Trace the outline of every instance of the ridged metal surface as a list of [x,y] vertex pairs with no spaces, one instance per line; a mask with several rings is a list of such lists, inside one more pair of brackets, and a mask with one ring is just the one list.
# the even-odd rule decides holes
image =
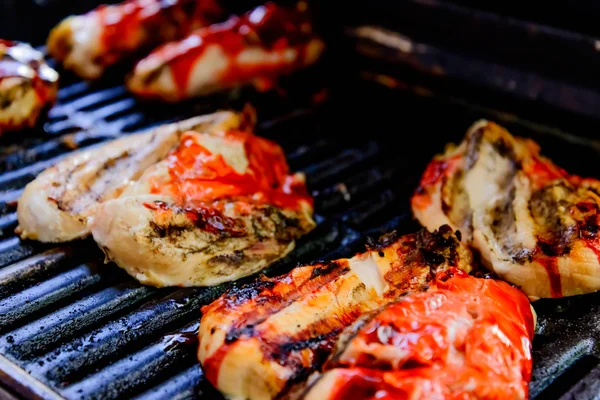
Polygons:
[[[0,353],[52,392],[67,399],[168,398],[215,398],[216,393],[205,380],[195,358],[200,307],[210,302],[227,287],[184,289],[157,289],[140,285],[114,265],[103,265],[100,251],[88,240],[53,247],[32,242],[22,242],[8,231],[2,241],[6,244],[0,257]],[[410,216],[407,201],[423,166],[434,152],[441,149],[447,138],[439,134],[409,149],[392,147],[390,137],[366,134],[351,138],[327,133],[327,129],[344,126],[316,111],[301,107],[284,114],[270,116],[259,124],[259,133],[281,142],[294,169],[304,171],[316,201],[318,228],[300,241],[292,255],[268,269],[266,274],[282,273],[300,262],[350,255],[365,243],[365,238],[396,229],[408,232],[418,228]],[[539,399],[550,398],[547,393],[565,376],[578,384],[572,388],[579,395],[594,388],[597,373],[599,296],[592,295],[565,300],[538,302],[535,306],[539,316],[539,331],[534,343],[535,370],[531,390]],[[0,190],[17,191],[45,165],[69,152],[71,148],[41,143],[61,143],[58,132],[49,134],[53,142],[39,142],[30,150],[17,148],[0,159],[8,173],[1,179]],[[70,101],[94,113],[92,100],[78,101],[91,96],[81,84],[63,89]],[[377,97],[385,96],[381,86],[372,89],[368,80],[361,85],[367,95]],[[378,123],[361,122],[359,130],[386,124],[390,114],[383,114]],[[107,93],[125,96],[122,91],[98,92],[101,103],[113,100]],[[62,114],[60,104],[52,113],[46,131],[53,132],[54,116]],[[3,216],[14,216],[14,204],[7,204]],[[367,121],[372,109],[357,106]],[[531,130],[531,136],[544,135],[543,130]],[[89,145],[108,138],[98,135]],[[582,373],[573,373],[573,368],[580,368]]]
[[[71,152],[73,147],[84,148],[126,133],[210,110],[207,105],[190,105],[180,108],[168,118],[152,120],[145,118],[139,110],[155,106],[137,103],[119,86],[96,91],[86,83],[76,83],[59,90],[59,103],[51,110],[43,132],[33,131],[20,144],[16,141],[0,155],[0,199],[6,199],[0,221],[3,236],[0,245],[0,353],[54,393],[69,399],[88,398],[184,398],[205,391],[210,399],[216,394],[203,380],[195,355],[201,306],[207,304],[226,289],[227,285],[211,288],[181,289],[157,289],[140,285],[114,265],[103,265],[101,253],[89,239],[58,246],[21,241],[13,233],[16,224],[15,201],[24,186],[40,172]],[[323,131],[319,118],[309,107],[293,107],[282,113],[275,107],[268,107],[263,115],[259,106],[259,133],[280,142],[286,151],[291,168],[305,172],[316,200],[318,228],[299,242],[293,253],[267,270],[270,275],[284,272],[300,262],[351,255],[364,241],[361,237],[361,221],[382,212],[389,214],[391,182],[396,172],[380,143],[365,136],[341,141]],[[216,100],[228,102],[233,98],[225,96]]]
[[[0,153],[0,382],[30,398],[105,399],[218,399],[218,393],[206,382],[195,359],[196,335],[201,308],[227,288],[159,289],[141,286],[116,266],[103,264],[101,252],[88,240],[57,246],[21,241],[12,233],[16,225],[15,204],[26,182],[76,148],[84,148],[127,133],[231,105],[241,107],[236,92],[178,105],[143,104],[132,99],[119,82],[81,83],[65,75],[57,106],[52,109],[45,125],[22,136],[3,138]],[[395,229],[405,233],[418,229],[407,204],[425,163],[448,142],[460,140],[467,126],[477,118],[489,118],[504,124],[514,133],[534,137],[559,164],[578,174],[593,174],[600,157],[599,144],[502,110],[509,101],[494,95],[478,97],[483,91],[511,93],[511,99],[538,101],[526,85],[511,92],[505,81],[491,79],[498,75],[520,72],[518,68],[490,68],[513,60],[504,48],[502,57],[472,58],[491,34],[503,29],[512,34],[513,41],[526,37],[533,24],[523,24],[439,2],[416,0],[396,3],[395,16],[401,10],[405,35],[416,34],[412,44],[424,51],[415,55],[390,51],[353,34],[348,43],[359,56],[347,63],[362,70],[342,69],[328,106],[317,106],[288,97],[283,100],[258,97],[259,133],[282,144],[292,169],[305,171],[314,198],[319,226],[300,241],[292,254],[265,271],[271,275],[282,273],[301,262],[347,256],[362,249],[367,239]],[[599,393],[600,296],[596,294],[568,299],[535,302],[539,328],[534,343],[534,371],[531,386],[532,399],[593,399]],[[575,57],[584,58],[590,42],[578,35],[566,35],[556,30],[540,29],[531,41],[548,44],[558,39],[563,52],[572,51]],[[454,54],[456,42],[468,31],[470,20],[483,30],[482,37]],[[447,25],[430,33],[418,35],[415,15]],[[462,91],[444,83],[460,80],[485,87],[484,91],[466,86]],[[522,115],[549,115],[548,109],[523,107]],[[576,113],[591,116],[595,103],[585,103]],[[567,109],[582,99],[578,97],[568,104],[566,99],[551,99],[559,109],[564,102]],[[566,71],[563,59],[552,80],[564,79]],[[382,2],[370,2],[380,19],[385,10]],[[523,57],[521,66],[536,69],[536,60]],[[441,86],[436,82],[439,64],[446,67]],[[583,74],[563,87],[574,88],[587,76]],[[465,73],[460,66],[470,65],[482,74]],[[451,28],[461,23],[467,24],[454,32]]]

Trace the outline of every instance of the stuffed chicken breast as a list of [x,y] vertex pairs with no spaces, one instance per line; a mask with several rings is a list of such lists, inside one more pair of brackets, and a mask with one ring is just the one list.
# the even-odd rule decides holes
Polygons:
[[237,128],[244,117],[230,112],[218,112],[211,115],[197,117],[160,127],[144,133],[135,134],[111,141],[76,153],[66,158],[44,171],[25,187],[24,191],[18,202],[17,213],[19,225],[17,231],[23,239],[33,239],[45,242],[63,242],[87,236],[90,232],[89,219],[94,215],[99,204],[107,200],[117,197],[149,167],[164,159],[167,155],[178,143],[182,130],[207,131]]
[[316,226],[312,218],[312,198],[307,194],[303,174],[290,174],[282,149],[274,143],[245,131],[232,130],[209,133],[185,132],[177,148],[164,160],[147,170],[138,181],[127,189],[119,198],[104,202],[97,209],[92,228],[93,237],[107,255],[107,259],[114,261],[142,283],[157,286],[201,286],[214,285],[249,275],[261,270],[293,249],[295,240]]
[[397,299],[406,293],[425,289],[435,274],[452,266],[470,270],[470,253],[462,247],[450,228],[446,226],[433,233],[424,230],[418,233],[399,237],[393,234],[384,237],[376,247],[349,259],[341,259],[321,264],[297,267],[289,273],[272,279],[265,278],[243,287],[235,287],[213,303],[203,308],[199,334],[200,340],[199,359],[207,379],[227,397],[233,399],[263,400],[285,397],[315,369],[320,367],[330,354],[339,334],[359,317]]
[[130,0],[114,5],[102,5],[86,14],[67,18],[51,31],[47,43],[49,53],[69,70],[86,79],[96,79],[103,75],[106,68],[122,60],[171,40],[179,39],[195,29],[218,21],[222,15],[222,11],[215,0]]
[[273,81],[277,78],[313,64],[318,60],[324,48],[324,42],[314,34],[307,13],[283,8],[270,3],[258,7],[241,17],[231,17],[228,21],[198,30],[180,41],[165,44],[140,61],[127,79],[127,86],[135,94],[144,98],[177,101],[208,94],[221,90],[244,85],[253,84],[261,89],[273,86]]
[[446,223],[461,231],[466,242],[470,243],[481,254],[484,264],[506,280],[518,286],[532,299],[568,296],[600,290],[600,242],[599,231],[600,182],[594,179],[570,175],[540,154],[539,146],[530,140],[511,136],[505,129],[491,122],[481,121],[472,126],[462,144],[450,148],[442,155],[436,157],[427,168],[412,200],[412,208],[415,215],[423,225],[430,228]]

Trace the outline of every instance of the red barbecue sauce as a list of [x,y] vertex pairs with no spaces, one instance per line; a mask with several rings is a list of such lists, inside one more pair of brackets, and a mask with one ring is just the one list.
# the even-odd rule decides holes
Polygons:
[[552,298],[558,298],[562,297],[562,288],[561,277],[560,272],[558,268],[558,256],[549,256],[542,254],[540,250],[539,252],[535,254],[533,260],[537,262],[545,268],[548,275],[550,285],[551,295]]
[[[240,17],[234,16],[226,22],[198,30],[181,41],[164,45],[150,55],[147,60],[157,59],[157,64],[168,64],[180,96],[184,97],[187,90],[191,72],[196,62],[208,47],[217,44],[229,58],[229,66],[219,78],[219,85],[225,88],[256,79],[267,88],[271,86],[276,76],[289,73],[305,65],[306,55],[306,47],[310,41],[316,38],[311,32],[311,27],[308,17],[303,13],[279,7],[272,3],[267,3]],[[256,46],[268,51],[281,52],[291,48],[299,52],[295,60],[276,63],[268,62],[240,65],[235,59],[243,50]],[[149,64],[155,64],[152,60]]]
[[248,159],[248,166],[245,172],[240,174],[226,162],[222,154],[213,154],[196,140],[196,134],[192,132],[184,133],[178,147],[167,157],[169,176],[167,181],[160,179],[151,179],[151,193],[168,195],[174,198],[179,206],[189,209],[194,209],[203,204],[210,204],[211,208],[220,206],[215,203],[222,199],[236,200],[241,203],[252,204],[268,204],[287,209],[299,209],[304,202],[312,206],[312,199],[308,194],[304,182],[294,175],[290,175],[283,151],[277,144],[248,132],[238,131],[231,131],[219,134],[228,140],[242,142]]
[[115,5],[101,5],[91,12],[96,15],[102,26],[101,41],[103,48],[107,50],[102,61],[107,65],[115,63],[123,54],[138,51],[142,48],[181,38],[196,29],[217,22],[223,11],[215,0],[177,0],[166,2],[162,0],[131,0]]
[[531,159],[524,163],[523,169],[530,179],[534,188],[540,188],[555,180],[564,178],[569,180],[570,176],[566,171],[554,164],[549,160],[539,156],[532,156]]
[[183,211],[192,222],[198,227],[205,231],[221,236],[226,235],[229,237],[239,237],[244,236],[246,232],[243,226],[235,219],[224,216],[216,207],[208,207],[200,205],[190,206],[180,209],[161,201],[157,201],[152,203],[144,203],[145,207],[152,210],[157,211],[162,215],[167,215],[174,210]]
[[[365,354],[357,359],[343,354],[331,369],[340,373],[328,400],[442,398],[451,399],[484,398],[526,398],[532,369],[531,342],[534,331],[533,317],[527,297],[517,289],[504,282],[472,277],[461,271],[454,268],[438,273],[429,291],[411,294],[383,310],[352,339],[348,346],[359,350],[379,348],[379,353]],[[385,359],[379,360],[376,354],[383,354]]]

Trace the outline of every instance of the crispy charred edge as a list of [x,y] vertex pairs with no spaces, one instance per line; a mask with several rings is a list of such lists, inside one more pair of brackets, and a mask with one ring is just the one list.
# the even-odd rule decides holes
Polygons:
[[452,265],[457,265],[461,259],[459,250],[462,237],[460,230],[453,231],[449,225],[443,225],[437,230],[430,232],[424,228],[414,234],[400,236],[396,230],[383,235],[376,241],[371,238],[367,238],[366,250],[379,252],[383,255],[382,250],[390,246],[399,241],[408,252],[405,262],[415,262],[433,266],[438,266],[443,264]]
[[[287,340],[280,343],[271,343],[267,348],[263,348],[263,352],[270,350],[269,358],[281,364],[285,365],[292,366],[293,375],[287,380],[285,385],[276,398],[282,398],[295,389],[296,385],[300,385],[306,380],[309,375],[322,365],[327,359],[338,337],[343,330],[342,328],[337,328],[325,333],[312,337],[308,336],[322,321],[316,324],[310,325],[293,337],[289,338],[282,338]],[[313,364],[309,367],[304,366],[301,360],[294,356],[306,349],[310,350],[313,357]]]
[[443,264],[452,265],[457,265],[460,260],[460,255],[459,251],[461,235],[460,231],[453,231],[451,227],[447,225],[443,225],[438,230],[431,232],[423,229],[414,235],[414,250],[407,255],[406,262],[421,262],[427,265],[436,267]]

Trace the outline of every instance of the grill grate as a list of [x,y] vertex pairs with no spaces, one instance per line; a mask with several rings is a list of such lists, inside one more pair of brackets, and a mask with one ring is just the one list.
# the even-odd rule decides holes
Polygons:
[[[296,76],[288,97],[233,92],[179,105],[143,104],[132,99],[121,85],[110,80],[92,84],[67,79],[59,93],[59,103],[52,109],[44,126],[21,137],[3,138],[0,153],[0,380],[13,391],[33,398],[104,399],[220,398],[214,389],[206,383],[195,359],[196,335],[201,308],[227,288],[159,289],[141,286],[116,266],[102,264],[102,255],[93,242],[85,240],[57,246],[21,241],[12,233],[16,225],[15,202],[26,182],[76,148],[85,148],[124,134],[220,108],[241,108],[241,99],[249,99],[258,107],[259,133],[282,144],[292,168],[306,172],[310,189],[315,198],[318,228],[300,240],[292,255],[270,267],[266,274],[281,274],[298,263],[350,255],[362,248],[367,239],[395,229],[407,233],[419,228],[411,217],[407,202],[427,161],[449,141],[458,141],[473,120],[484,117],[500,122],[514,132],[542,142],[544,151],[567,169],[585,176],[594,172],[600,156],[600,144],[506,112],[506,99],[489,96],[482,102],[477,89],[456,90],[423,76],[435,72],[435,60],[465,61],[446,57],[454,52],[445,48],[455,36],[448,36],[448,41],[425,47],[434,58],[422,58],[408,68],[411,58],[395,59],[393,67],[374,58],[368,43],[360,42],[358,57],[349,60],[362,71],[346,69],[332,85],[329,101],[316,107],[309,99],[316,84],[313,70]],[[540,325],[534,341],[534,369],[530,395],[536,399],[597,399],[600,371],[600,293],[580,297],[534,303]],[[424,10],[434,22],[447,15],[464,24],[475,18],[463,9],[441,3],[418,0],[399,2],[409,30],[411,16]],[[550,43],[561,32],[542,30],[541,40]],[[505,24],[519,37],[527,28],[513,22]],[[489,15],[475,14],[488,22],[503,23]],[[588,43],[569,35],[564,42]],[[530,108],[528,115],[540,115],[540,108]],[[396,64],[407,80],[394,75]],[[426,44],[434,39],[426,35],[420,39]],[[458,67],[455,76],[465,78]],[[396,145],[398,135],[403,145]]]
[[[156,113],[146,109],[160,106],[138,103],[120,86],[97,90],[87,83],[75,83],[60,90],[58,103],[51,111],[43,130],[30,132],[21,142],[10,143],[0,156],[0,198],[3,202],[0,224],[3,239],[0,244],[0,352],[7,359],[0,362],[15,364],[41,383],[42,397],[56,395],[66,398],[160,398],[168,394],[173,398],[206,392],[207,398],[214,398],[215,391],[204,383],[195,356],[200,307],[218,296],[226,287],[186,289],[157,289],[140,285],[114,265],[103,265],[101,253],[89,239],[55,247],[33,242],[22,242],[12,233],[16,224],[15,201],[25,185],[41,171],[57,162],[75,147],[84,148],[127,133],[215,109],[215,105],[239,107],[237,93],[213,97],[205,103],[184,105],[173,112],[168,106]],[[362,241],[361,228],[363,221],[385,210],[393,196],[389,186],[397,171],[387,159],[385,150],[378,141],[364,138],[340,140],[333,135],[325,135],[318,109],[311,108],[295,97],[283,105],[274,106],[268,95],[256,100],[260,118],[259,133],[280,142],[286,151],[292,169],[305,171],[315,196],[318,228],[300,241],[292,255],[271,267],[267,274],[281,273],[301,262],[352,254]],[[31,382],[22,382],[21,390],[31,395]],[[155,115],[154,120],[143,115]]]
[[[14,204],[6,201],[0,221],[5,221],[0,255],[0,352],[7,360],[0,360],[0,369],[8,369],[3,364],[10,362],[23,369],[44,388],[43,396],[50,397],[54,394],[68,399],[91,398],[111,399],[135,397],[141,399],[203,397],[215,399],[216,393],[205,381],[195,359],[196,341],[200,307],[215,298],[227,287],[186,289],[158,289],[141,286],[114,265],[102,265],[100,252],[90,240],[54,247],[32,242],[22,242],[11,233],[15,226]],[[338,119],[335,109],[296,107],[287,112],[270,115],[258,126],[261,134],[279,141],[287,151],[291,167],[305,172],[316,202],[318,228],[300,241],[292,255],[270,268],[268,274],[282,273],[299,262],[349,255],[359,249],[367,236],[375,236],[394,228],[407,232],[418,228],[410,216],[407,201],[425,163],[447,140],[459,138],[436,137],[436,145],[424,141],[407,151],[389,146],[385,135],[344,135],[347,124]],[[0,195],[17,192],[40,171],[70,152],[72,144],[66,145],[65,135],[75,135],[79,147],[86,147],[114,137],[136,109],[143,107],[117,88],[92,93],[86,84],[77,83],[61,90],[61,101],[51,113],[43,135],[26,138],[26,147],[15,146],[0,158],[4,172],[0,177]],[[575,366],[585,370],[589,384],[583,379],[572,390],[589,390],[597,373],[598,306],[600,297],[592,296],[535,304],[539,317],[540,332],[534,342],[536,367],[531,388],[533,395],[540,399],[549,398],[545,393]],[[376,130],[390,123],[386,109],[377,109],[381,116],[378,122],[371,120],[376,111],[360,106],[355,115],[363,114],[357,130]],[[103,124],[94,123],[93,129],[64,133],[63,128],[74,116],[85,122],[90,114],[103,116]],[[365,80],[358,87],[361,93],[398,104],[398,99],[391,100],[389,90]],[[158,124],[158,120],[136,122],[134,130]],[[108,118],[108,110],[119,113],[118,117]],[[32,383],[24,381],[20,384],[32,388]],[[571,382],[584,377],[580,373]],[[465,127],[456,130],[460,136]],[[572,310],[582,310],[577,316]]]

